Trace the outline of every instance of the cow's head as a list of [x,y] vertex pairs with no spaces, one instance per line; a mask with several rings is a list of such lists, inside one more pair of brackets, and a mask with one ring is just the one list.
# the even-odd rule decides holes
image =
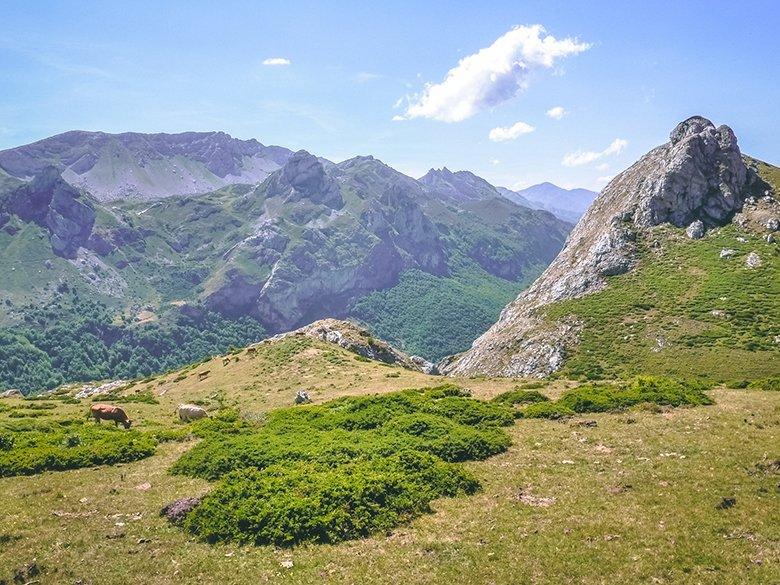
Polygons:
[[127,419],[121,424],[123,424],[125,429],[129,429],[132,423],[133,422],[129,419]]

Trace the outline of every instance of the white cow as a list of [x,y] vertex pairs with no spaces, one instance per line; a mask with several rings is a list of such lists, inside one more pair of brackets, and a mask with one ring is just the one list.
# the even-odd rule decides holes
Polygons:
[[177,412],[180,420],[187,422],[203,418],[208,417],[208,414],[204,408],[193,404],[182,404],[178,406]]

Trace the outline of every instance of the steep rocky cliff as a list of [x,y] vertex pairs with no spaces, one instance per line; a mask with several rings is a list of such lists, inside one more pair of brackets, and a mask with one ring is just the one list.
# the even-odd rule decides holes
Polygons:
[[[715,127],[710,121],[700,117],[693,117],[681,123],[672,131],[669,142],[654,149],[617,177],[605,188],[571,233],[563,250],[532,286],[504,309],[497,323],[475,341],[471,349],[446,361],[441,368],[451,374],[483,374],[509,376],[546,376],[561,368],[571,347],[577,343],[583,324],[577,317],[547,318],[547,308],[556,303],[589,295],[605,289],[608,278],[633,270],[638,261],[637,239],[648,235],[656,225],[670,224],[679,228],[688,228],[691,234],[727,224],[751,197],[762,197],[769,187],[744,162],[732,130],[726,126]],[[654,245],[662,246],[659,239]]]

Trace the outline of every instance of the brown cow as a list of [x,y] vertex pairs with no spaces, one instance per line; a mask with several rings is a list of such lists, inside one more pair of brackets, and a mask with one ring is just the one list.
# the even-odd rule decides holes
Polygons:
[[123,409],[119,407],[107,404],[98,403],[91,406],[90,411],[92,416],[98,424],[102,420],[115,421],[115,426],[121,423],[127,429],[129,429],[131,425],[131,421]]

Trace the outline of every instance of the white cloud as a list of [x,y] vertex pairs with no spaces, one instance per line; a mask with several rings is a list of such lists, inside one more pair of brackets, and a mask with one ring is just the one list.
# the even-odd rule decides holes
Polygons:
[[288,58],[274,57],[272,58],[267,58],[261,63],[265,66],[284,66],[291,65],[291,61]]
[[608,175],[606,176],[600,176],[595,180],[599,183],[607,183],[613,179],[615,175]]
[[562,162],[563,166],[571,167],[584,165],[595,161],[604,157],[619,154],[629,144],[626,140],[617,138],[607,148],[599,152],[593,151],[577,151],[566,155]]
[[500,160],[496,159],[491,159],[490,162],[490,164],[494,166],[500,164]]
[[489,133],[489,138],[491,141],[498,142],[513,140],[524,134],[532,133],[536,129],[528,124],[520,121],[509,127],[497,127],[492,129]]
[[603,172],[607,171],[610,167],[611,166],[607,163],[601,163],[595,167],[596,169],[597,170]]
[[400,119],[427,118],[448,122],[458,122],[471,117],[479,112],[505,102],[527,88],[530,75],[535,70],[552,68],[558,59],[585,51],[591,46],[571,38],[557,39],[547,33],[542,25],[516,26],[495,41],[492,45],[462,59],[447,74],[444,80],[437,84],[426,84],[422,93],[409,97],[409,104]]
[[550,118],[556,120],[561,120],[567,113],[565,109],[561,106],[556,106],[549,109],[545,114]]

